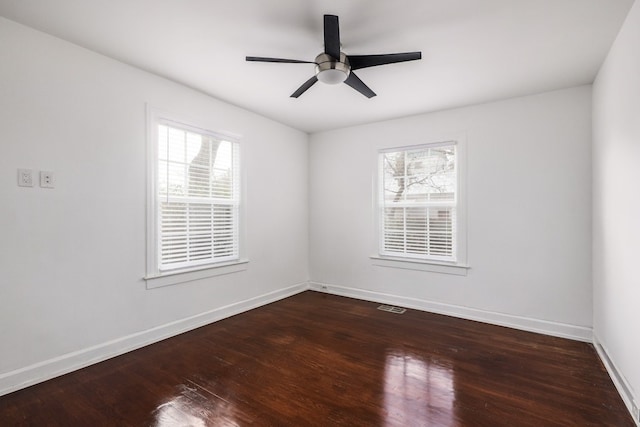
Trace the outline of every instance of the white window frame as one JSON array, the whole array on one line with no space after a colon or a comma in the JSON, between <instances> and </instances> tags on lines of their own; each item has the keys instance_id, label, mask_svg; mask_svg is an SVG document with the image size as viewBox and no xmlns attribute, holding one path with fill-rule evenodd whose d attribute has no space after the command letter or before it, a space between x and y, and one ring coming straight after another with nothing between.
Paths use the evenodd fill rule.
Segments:
<instances>
[{"instance_id":1,"label":"white window frame","mask_svg":"<svg viewBox=\"0 0 640 427\"><path fill-rule=\"evenodd\" d=\"M452 138L433 139L429 142L424 142L408 145L386 147L375 150L375 161L373 185L373 199L375 247L374 254L370 257L374 265L378 266L459 275L466 275L469 268L467 261L467 232L466 191L467 166L466 157L466 139L464 135L457 135ZM456 144L456 170L457 178L456 201L456 212L455 223L456 229L454 246L455 250L453 262L434 258L426 258L410 256L385 254L382 250L383 228L383 219L381 215L383 203L382 178L382 164L381 160L384 153L413 150L428 147L436 147L447 144Z\"/></svg>"},{"instance_id":2,"label":"white window frame","mask_svg":"<svg viewBox=\"0 0 640 427\"><path fill-rule=\"evenodd\" d=\"M163 124L207 135L237 144L239 153L240 147L240 136L210 130L205 125L147 105L147 244L146 287L149 289L182 283L246 270L248 261L243 255L244 251L244 205L243 200L245 192L244 187L245 182L242 164L240 159L238 175L240 182L240 193L236 228L238 243L238 256L224 261L217 261L181 268L161 270L159 264L159 217L158 206L159 201L157 185L158 173L158 126Z\"/></svg>"}]
</instances>

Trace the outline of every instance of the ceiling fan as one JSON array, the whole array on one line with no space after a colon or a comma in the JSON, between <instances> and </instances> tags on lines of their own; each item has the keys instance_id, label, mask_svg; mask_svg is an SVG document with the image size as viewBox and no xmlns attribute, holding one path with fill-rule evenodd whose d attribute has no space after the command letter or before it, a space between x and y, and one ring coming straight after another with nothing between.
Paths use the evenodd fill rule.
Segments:
<instances>
[{"instance_id":1,"label":"ceiling fan","mask_svg":"<svg viewBox=\"0 0 640 427\"><path fill-rule=\"evenodd\" d=\"M284 63L308 63L315 64L315 75L300 86L290 97L297 98L305 92L319 80L328 84L334 84L345 83L368 98L376 96L374 92L353 73L354 70L375 66L421 59L421 52L415 52L369 55L347 55L341 51L338 16L332 15L324 15L324 52L317 55L314 61L309 61L263 57L247 56L245 61Z\"/></svg>"}]
</instances>

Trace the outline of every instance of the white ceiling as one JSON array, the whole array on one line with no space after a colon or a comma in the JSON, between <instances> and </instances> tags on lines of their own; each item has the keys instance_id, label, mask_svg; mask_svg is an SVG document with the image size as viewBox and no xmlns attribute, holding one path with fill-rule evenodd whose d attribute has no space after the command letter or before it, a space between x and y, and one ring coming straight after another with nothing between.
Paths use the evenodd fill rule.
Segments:
<instances>
[{"instance_id":1,"label":"white ceiling","mask_svg":"<svg viewBox=\"0 0 640 427\"><path fill-rule=\"evenodd\" d=\"M215 97L308 132L313 132L585 84L592 82L631 5L632 0L234 0L0 0L0 15L140 68L179 82ZM339 15L342 47L346 54L366 54L423 51L423 60L357 70L357 75L379 95L369 100L346 85L330 86L318 82L297 100L288 96L314 73L313 64L282 64L245 62L245 56L268 56L312 61L323 49L323 13Z\"/></svg>"}]
</instances>

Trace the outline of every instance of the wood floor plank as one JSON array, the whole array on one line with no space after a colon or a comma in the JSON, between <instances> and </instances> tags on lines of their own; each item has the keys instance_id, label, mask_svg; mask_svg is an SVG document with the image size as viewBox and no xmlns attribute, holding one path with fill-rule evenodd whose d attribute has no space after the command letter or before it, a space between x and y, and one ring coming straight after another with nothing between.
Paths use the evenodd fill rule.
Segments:
<instances>
[{"instance_id":1,"label":"wood floor plank","mask_svg":"<svg viewBox=\"0 0 640 427\"><path fill-rule=\"evenodd\" d=\"M39 426L283 426L629 426L634 424L593 348L589 344L413 310L400 315L381 311L373 303L308 291L296 296L238 315L0 398L0 425Z\"/></svg>"}]
</instances>

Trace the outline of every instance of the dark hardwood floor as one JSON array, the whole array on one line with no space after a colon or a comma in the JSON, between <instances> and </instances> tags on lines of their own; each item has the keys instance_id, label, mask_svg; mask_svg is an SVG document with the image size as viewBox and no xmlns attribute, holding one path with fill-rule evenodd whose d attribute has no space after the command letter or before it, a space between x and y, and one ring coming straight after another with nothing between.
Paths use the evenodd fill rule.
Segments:
<instances>
[{"instance_id":1,"label":"dark hardwood floor","mask_svg":"<svg viewBox=\"0 0 640 427\"><path fill-rule=\"evenodd\" d=\"M401 315L376 310L378 304L308 291L298 295L204 327L0 398L0 425L5 426L269 426L634 426L633 422L591 345L583 343L412 310Z\"/></svg>"}]
</instances>

